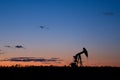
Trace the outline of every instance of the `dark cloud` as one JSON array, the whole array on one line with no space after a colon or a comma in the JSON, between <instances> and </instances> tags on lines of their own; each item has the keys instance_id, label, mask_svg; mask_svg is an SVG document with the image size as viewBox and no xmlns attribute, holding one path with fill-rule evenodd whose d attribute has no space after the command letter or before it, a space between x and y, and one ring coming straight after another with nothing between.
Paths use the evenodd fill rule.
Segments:
<instances>
[{"instance_id":1,"label":"dark cloud","mask_svg":"<svg viewBox=\"0 0 120 80\"><path fill-rule=\"evenodd\" d=\"M3 47L12 48L21 48L25 49L22 45L18 45L14 46L7 45Z\"/></svg>"},{"instance_id":2,"label":"dark cloud","mask_svg":"<svg viewBox=\"0 0 120 80\"><path fill-rule=\"evenodd\" d=\"M44 26L39 26L40 29L50 29L48 27Z\"/></svg>"},{"instance_id":3,"label":"dark cloud","mask_svg":"<svg viewBox=\"0 0 120 80\"><path fill-rule=\"evenodd\" d=\"M25 48L21 45L16 45L15 48Z\"/></svg>"},{"instance_id":4,"label":"dark cloud","mask_svg":"<svg viewBox=\"0 0 120 80\"><path fill-rule=\"evenodd\" d=\"M6 60L4 61L12 61L25 62L32 62L30 61L37 62L58 62L63 61L58 58L52 58L48 59L42 58L30 57L14 57Z\"/></svg>"},{"instance_id":5,"label":"dark cloud","mask_svg":"<svg viewBox=\"0 0 120 80\"><path fill-rule=\"evenodd\" d=\"M44 29L46 27L44 26L40 26L41 29Z\"/></svg>"},{"instance_id":6,"label":"dark cloud","mask_svg":"<svg viewBox=\"0 0 120 80\"><path fill-rule=\"evenodd\" d=\"M59 58L50 58L52 59L48 59L48 61L54 61L59 60L60 62Z\"/></svg>"},{"instance_id":7,"label":"dark cloud","mask_svg":"<svg viewBox=\"0 0 120 80\"><path fill-rule=\"evenodd\" d=\"M116 13L112 12L103 12L103 15L110 16L112 16Z\"/></svg>"}]
</instances>

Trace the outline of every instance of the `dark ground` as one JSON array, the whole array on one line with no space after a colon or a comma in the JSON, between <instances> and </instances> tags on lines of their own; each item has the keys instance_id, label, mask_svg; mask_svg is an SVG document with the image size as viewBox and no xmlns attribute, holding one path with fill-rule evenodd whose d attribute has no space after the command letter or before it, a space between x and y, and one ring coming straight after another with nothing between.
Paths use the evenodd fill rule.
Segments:
<instances>
[{"instance_id":1,"label":"dark ground","mask_svg":"<svg viewBox=\"0 0 120 80\"><path fill-rule=\"evenodd\" d=\"M120 67L81 67L77 68L67 67L0 67L0 80L120 80Z\"/></svg>"}]
</instances>

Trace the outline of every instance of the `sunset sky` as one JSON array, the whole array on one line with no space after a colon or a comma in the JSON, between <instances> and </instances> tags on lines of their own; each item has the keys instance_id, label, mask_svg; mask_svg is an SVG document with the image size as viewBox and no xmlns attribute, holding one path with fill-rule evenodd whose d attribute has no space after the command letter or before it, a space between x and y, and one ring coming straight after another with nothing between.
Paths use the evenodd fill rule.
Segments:
<instances>
[{"instance_id":1,"label":"sunset sky","mask_svg":"<svg viewBox=\"0 0 120 80\"><path fill-rule=\"evenodd\" d=\"M82 55L83 61L83 65L92 66L120 66L120 0L0 0L0 65L11 65L15 64L28 65L60 65L64 66L65 65L69 65L72 61L73 63L73 56L79 52L83 50L82 49L84 46L88 51L89 55L88 60L84 54Z\"/></svg>"}]
</instances>

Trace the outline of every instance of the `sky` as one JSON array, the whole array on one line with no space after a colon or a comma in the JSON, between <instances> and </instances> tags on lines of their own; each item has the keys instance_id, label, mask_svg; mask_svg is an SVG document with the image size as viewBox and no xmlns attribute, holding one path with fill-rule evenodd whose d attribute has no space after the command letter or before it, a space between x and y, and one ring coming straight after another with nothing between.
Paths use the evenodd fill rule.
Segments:
<instances>
[{"instance_id":1,"label":"sky","mask_svg":"<svg viewBox=\"0 0 120 80\"><path fill-rule=\"evenodd\" d=\"M83 65L90 66L120 66L120 4L120 0L0 0L0 65L12 65L16 64L27 65L54 65L61 66L68 65L73 62L73 56L79 52L81 52L84 46L88 51L88 56L89 54L88 60L84 54L82 54Z\"/></svg>"}]
</instances>

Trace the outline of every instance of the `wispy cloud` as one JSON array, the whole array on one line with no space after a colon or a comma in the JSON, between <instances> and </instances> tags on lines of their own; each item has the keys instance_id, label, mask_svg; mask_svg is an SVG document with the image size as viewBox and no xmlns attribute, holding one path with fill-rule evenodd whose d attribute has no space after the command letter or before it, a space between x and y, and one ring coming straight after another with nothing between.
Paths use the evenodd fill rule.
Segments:
<instances>
[{"instance_id":1,"label":"wispy cloud","mask_svg":"<svg viewBox=\"0 0 120 80\"><path fill-rule=\"evenodd\" d=\"M47 59L43 58L31 57L12 57L14 58L10 58L2 61L11 61L24 62L33 62L31 61L36 62L58 62L63 61L58 58L53 58Z\"/></svg>"},{"instance_id":2,"label":"wispy cloud","mask_svg":"<svg viewBox=\"0 0 120 80\"><path fill-rule=\"evenodd\" d=\"M12 48L12 46L8 45L7 45L3 47Z\"/></svg>"},{"instance_id":3,"label":"wispy cloud","mask_svg":"<svg viewBox=\"0 0 120 80\"><path fill-rule=\"evenodd\" d=\"M3 47L10 48L19 48L20 49L21 48L25 49L24 46L20 45L13 46L7 45Z\"/></svg>"},{"instance_id":4,"label":"wispy cloud","mask_svg":"<svg viewBox=\"0 0 120 80\"><path fill-rule=\"evenodd\" d=\"M42 25L38 27L41 29L50 29L48 27L44 26L43 27Z\"/></svg>"}]
</instances>

